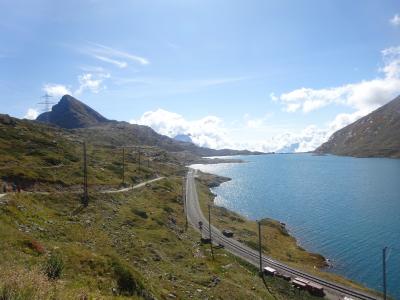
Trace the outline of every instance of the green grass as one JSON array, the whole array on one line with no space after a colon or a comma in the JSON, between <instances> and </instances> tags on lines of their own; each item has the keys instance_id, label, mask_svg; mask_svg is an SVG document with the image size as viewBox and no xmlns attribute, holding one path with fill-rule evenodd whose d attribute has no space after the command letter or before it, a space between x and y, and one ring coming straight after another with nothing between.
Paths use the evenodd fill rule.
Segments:
<instances>
[{"instance_id":1,"label":"green grass","mask_svg":"<svg viewBox=\"0 0 400 300\"><path fill-rule=\"evenodd\" d=\"M0 123L0 180L9 184L20 185L23 190L38 191L56 191L79 190L83 181L83 138L76 132L64 130L42 124L14 119L14 125L7 125ZM140 164L137 148L125 148L125 184L136 184L146 179L173 173L182 169L174 156L156 147L140 146ZM98 145L88 141L87 145L88 179L89 187L93 190L116 187L122 184L123 171L122 158L122 148L108 145Z\"/></svg>"},{"instance_id":2,"label":"green grass","mask_svg":"<svg viewBox=\"0 0 400 300\"><path fill-rule=\"evenodd\" d=\"M274 278L267 278L269 292L259 277L255 268L232 256L222 249L216 250L214 262L211 258L208 245L202 246L199 242L199 234L190 228L186 231L181 199L182 177L171 177L139 190L113 195L91 194L89 206L85 209L80 208L78 195L59 194L43 195L18 194L7 196L0 208L0 252L4 258L0 263L0 267L8 268L25 269L42 270L52 253L57 253L62 257L64 268L60 279L44 284L42 294L49 295L63 295L63 299L74 299L79 295L85 295L90 298L130 298L132 294L141 299L151 294L160 299L169 299L168 295L173 295L180 299L186 299L191 295L196 299L212 298L221 299L290 299L299 299L295 291L287 282ZM303 299L313 299L306 293L301 293ZM120 295L113 295L113 289L117 290ZM37 272L39 278L43 277L43 273Z\"/></svg>"}]
</instances>

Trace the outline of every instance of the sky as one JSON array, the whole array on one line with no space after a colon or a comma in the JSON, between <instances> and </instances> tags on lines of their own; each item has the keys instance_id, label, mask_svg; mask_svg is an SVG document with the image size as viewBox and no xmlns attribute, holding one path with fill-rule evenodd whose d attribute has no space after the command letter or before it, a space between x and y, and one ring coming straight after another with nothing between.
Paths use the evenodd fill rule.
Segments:
<instances>
[{"instance_id":1,"label":"sky","mask_svg":"<svg viewBox=\"0 0 400 300\"><path fill-rule=\"evenodd\" d=\"M92 107L108 118L151 126L157 132L173 137L178 134L189 134L194 142L202 146L266 151L310 151L328 139L332 133L383 105L400 94L400 0L197 0L121 0L117 1L97 0L0 0L0 112L20 118L34 119L44 108L42 95L52 95L51 101L57 102L63 94L70 94Z\"/></svg>"}]
</instances>

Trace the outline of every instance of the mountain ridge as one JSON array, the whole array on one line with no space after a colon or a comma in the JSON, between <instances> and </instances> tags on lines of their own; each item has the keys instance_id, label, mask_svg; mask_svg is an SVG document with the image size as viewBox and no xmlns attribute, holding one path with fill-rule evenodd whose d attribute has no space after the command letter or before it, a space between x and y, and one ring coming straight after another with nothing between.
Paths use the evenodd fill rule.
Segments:
<instances>
[{"instance_id":1,"label":"mountain ridge","mask_svg":"<svg viewBox=\"0 0 400 300\"><path fill-rule=\"evenodd\" d=\"M328 141L317 148L314 152L320 154L331 154L347 156L364 157L385 157L400 158L400 95L396 98L367 115L339 130L332 134Z\"/></svg>"},{"instance_id":2,"label":"mountain ridge","mask_svg":"<svg viewBox=\"0 0 400 300\"><path fill-rule=\"evenodd\" d=\"M213 149L205 147L201 147L192 143L181 141L159 134L150 127L144 125L132 124L122 121L109 120L90 107L79 100L69 95L64 95L61 99L59 103L53 106L52 111L39 115L36 121L53 124L65 129L69 129L88 140L99 141L104 144L106 143L119 146L138 145L142 144L152 146L157 146L172 152L181 152L185 151L190 152L198 156L222 156L260 154L264 154L260 152L253 152L246 150L218 149Z\"/></svg>"}]
</instances>

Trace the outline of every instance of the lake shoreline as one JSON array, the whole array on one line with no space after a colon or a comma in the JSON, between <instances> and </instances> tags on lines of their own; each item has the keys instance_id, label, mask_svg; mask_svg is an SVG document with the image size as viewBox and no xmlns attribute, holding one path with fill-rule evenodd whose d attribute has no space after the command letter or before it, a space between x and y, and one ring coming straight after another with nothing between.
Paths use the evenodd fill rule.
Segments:
<instances>
[{"instance_id":1,"label":"lake shoreline","mask_svg":"<svg viewBox=\"0 0 400 300\"><path fill-rule=\"evenodd\" d=\"M208 176L207 181L207 186L210 192L213 196L212 200L213 206L219 209L226 211L227 214L231 216L239 216L244 219L248 222L256 222L240 214L225 207L216 205L214 201L217 195L213 193L212 189L219 186L224 183L232 180L232 178L227 177L209 173L205 173L199 170L197 171L203 174L202 176ZM321 254L312 252L302 248L295 236L293 236L287 228L286 223L267 217L265 217L260 220L260 222L271 221L280 225L283 234L291 237L295 242L296 246L311 255L317 255L323 259L322 265L318 268L322 270L326 268L332 267L330 260ZM234 219L235 217L231 218Z\"/></svg>"},{"instance_id":2,"label":"lake shoreline","mask_svg":"<svg viewBox=\"0 0 400 300\"><path fill-rule=\"evenodd\" d=\"M328 270L334 267L330 259L316 252L312 252L304 249L287 227L287 224L274 219L264 218L260 221L268 223L269 227L274 227L279 229L277 236L286 237L291 241L289 242L295 249L288 260L268 252L268 248L263 245L263 252L277 260L308 272L345 285L351 287L368 292L372 294L378 294L380 293L362 284L337 273ZM236 212L222 206L213 204L214 223L222 216L230 220L223 226L217 226L220 230L225 229L229 229L235 232L235 238L239 241L254 249L258 250L258 244L238 236L236 230L238 226L241 227L249 225L255 227L256 222ZM212 190L224 183L232 180L232 178L211 173L212 172L204 172L195 168L201 175L198 179L206 187L208 195L208 200L202 200L214 203L217 196ZM204 214L206 211L206 207L203 202L202 210ZM287 248L281 246L281 252L285 252ZM200 178L204 176L209 177L205 180ZM245 231L250 232L248 228L244 228ZM200 194L199 201L202 202Z\"/></svg>"}]
</instances>

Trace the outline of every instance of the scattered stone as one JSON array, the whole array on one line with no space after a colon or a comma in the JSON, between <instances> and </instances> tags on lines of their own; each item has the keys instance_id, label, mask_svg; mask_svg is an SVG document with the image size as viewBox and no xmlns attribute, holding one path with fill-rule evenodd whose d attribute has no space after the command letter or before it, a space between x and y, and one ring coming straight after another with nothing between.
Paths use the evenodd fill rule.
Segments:
<instances>
[{"instance_id":1,"label":"scattered stone","mask_svg":"<svg viewBox=\"0 0 400 300\"><path fill-rule=\"evenodd\" d=\"M114 287L110 290L112 290L113 295L117 295L118 293L117 289Z\"/></svg>"},{"instance_id":2,"label":"scattered stone","mask_svg":"<svg viewBox=\"0 0 400 300\"><path fill-rule=\"evenodd\" d=\"M215 276L213 276L209 285L207 286L211 287L215 287L221 280L219 277Z\"/></svg>"},{"instance_id":3,"label":"scattered stone","mask_svg":"<svg viewBox=\"0 0 400 300\"><path fill-rule=\"evenodd\" d=\"M232 264L229 264L221 267L226 270L231 268L232 266Z\"/></svg>"},{"instance_id":4,"label":"scattered stone","mask_svg":"<svg viewBox=\"0 0 400 300\"><path fill-rule=\"evenodd\" d=\"M171 293L170 292L167 296L172 299L176 299L177 298L175 294Z\"/></svg>"}]
</instances>

